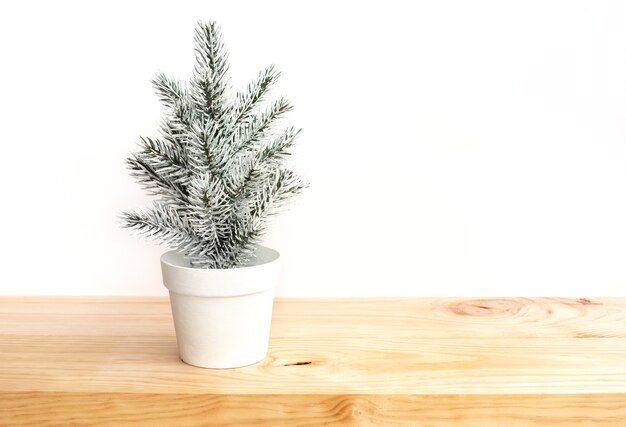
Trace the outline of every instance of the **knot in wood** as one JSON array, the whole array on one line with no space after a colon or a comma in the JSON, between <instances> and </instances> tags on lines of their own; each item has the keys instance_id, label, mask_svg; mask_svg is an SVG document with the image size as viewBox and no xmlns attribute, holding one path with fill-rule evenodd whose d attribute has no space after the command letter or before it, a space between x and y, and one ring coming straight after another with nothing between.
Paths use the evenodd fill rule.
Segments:
<instances>
[{"instance_id":1,"label":"knot in wood","mask_svg":"<svg viewBox=\"0 0 626 427\"><path fill-rule=\"evenodd\" d=\"M524 304L517 299L511 298L505 299L480 299L466 300L450 304L449 306L449 310L458 315L469 316L488 316L511 315L518 313Z\"/></svg>"}]
</instances>

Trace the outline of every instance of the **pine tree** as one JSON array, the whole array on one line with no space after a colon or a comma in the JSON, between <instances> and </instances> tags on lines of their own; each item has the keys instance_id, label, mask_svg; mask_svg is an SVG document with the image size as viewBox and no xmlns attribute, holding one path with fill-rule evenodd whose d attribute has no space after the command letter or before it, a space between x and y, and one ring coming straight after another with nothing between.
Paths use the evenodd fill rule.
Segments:
<instances>
[{"instance_id":1,"label":"pine tree","mask_svg":"<svg viewBox=\"0 0 626 427\"><path fill-rule=\"evenodd\" d=\"M140 137L140 149L126 160L131 173L141 186L158 198L150 208L122 213L122 226L138 231L144 238L158 241L184 253L194 268L230 268L243 265L254 257L254 248L265 231L269 217L276 213L295 195L300 193L306 185L300 177L284 165L299 131L292 127L277 129L276 124L293 106L283 97L270 103L264 99L281 74L272 66L260 72L257 78L241 91L231 95L227 77L228 59L218 24L213 22L197 24L195 36L195 66L189 83L183 83L159 73L151 82L166 111L160 127L161 138Z\"/></svg>"}]
</instances>

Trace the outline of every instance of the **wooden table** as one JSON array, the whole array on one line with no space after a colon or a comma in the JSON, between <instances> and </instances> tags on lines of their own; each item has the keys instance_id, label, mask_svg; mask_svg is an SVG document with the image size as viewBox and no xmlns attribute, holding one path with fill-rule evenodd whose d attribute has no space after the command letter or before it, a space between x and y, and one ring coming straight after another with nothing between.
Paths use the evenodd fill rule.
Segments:
<instances>
[{"instance_id":1,"label":"wooden table","mask_svg":"<svg viewBox=\"0 0 626 427\"><path fill-rule=\"evenodd\" d=\"M193 367L180 362L167 298L0 297L0 425L112 425L172 426L181 425L298 425L525 426L529 425L626 426L626 298L576 299L545 298L531 299L277 299L268 358L256 365L233 370L207 370Z\"/></svg>"}]
</instances>

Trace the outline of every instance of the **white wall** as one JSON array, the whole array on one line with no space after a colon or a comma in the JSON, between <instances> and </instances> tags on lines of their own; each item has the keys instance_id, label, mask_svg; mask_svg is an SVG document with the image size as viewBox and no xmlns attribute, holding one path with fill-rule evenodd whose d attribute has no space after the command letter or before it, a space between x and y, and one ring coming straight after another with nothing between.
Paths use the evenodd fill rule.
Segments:
<instances>
[{"instance_id":1,"label":"white wall","mask_svg":"<svg viewBox=\"0 0 626 427\"><path fill-rule=\"evenodd\" d=\"M287 94L297 106L290 121L304 129L299 141L298 168L312 182L309 191L275 224L266 241L284 254L284 275L278 294L295 296L456 295L624 295L626 277L626 3L595 1L450 1L379 1L191 2L3 2L0 6L0 100L3 263L0 294L164 295L157 258L163 249L135 239L117 226L116 213L149 201L127 175L123 161L140 135L156 135L161 110L148 81L159 70L187 78L191 69L193 28L197 19L220 21L230 51L234 85L249 81L261 67L274 63L284 74L276 94Z\"/></svg>"}]
</instances>

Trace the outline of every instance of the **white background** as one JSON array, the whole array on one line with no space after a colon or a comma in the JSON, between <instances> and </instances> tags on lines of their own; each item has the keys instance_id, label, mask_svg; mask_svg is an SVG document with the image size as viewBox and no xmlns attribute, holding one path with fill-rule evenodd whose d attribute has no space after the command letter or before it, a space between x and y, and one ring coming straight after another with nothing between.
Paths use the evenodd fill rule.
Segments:
<instances>
[{"instance_id":1,"label":"white background","mask_svg":"<svg viewBox=\"0 0 626 427\"><path fill-rule=\"evenodd\" d=\"M251 80L262 67L274 63L284 75L274 94L287 94L296 106L289 123L302 127L296 166L312 183L308 191L276 223L265 240L283 253L283 279L277 293L290 296L471 295L623 295L626 274L626 2L578 1L361 1L205 2L3 2L0 8L0 76L2 273L0 294L163 295L158 258L164 249L138 240L117 226L117 212L149 202L126 172L123 161L141 135L156 136L161 110L148 80L159 70L187 79L193 63L193 29L197 19L220 21L231 56L232 83L236 87Z\"/></svg>"}]
</instances>

